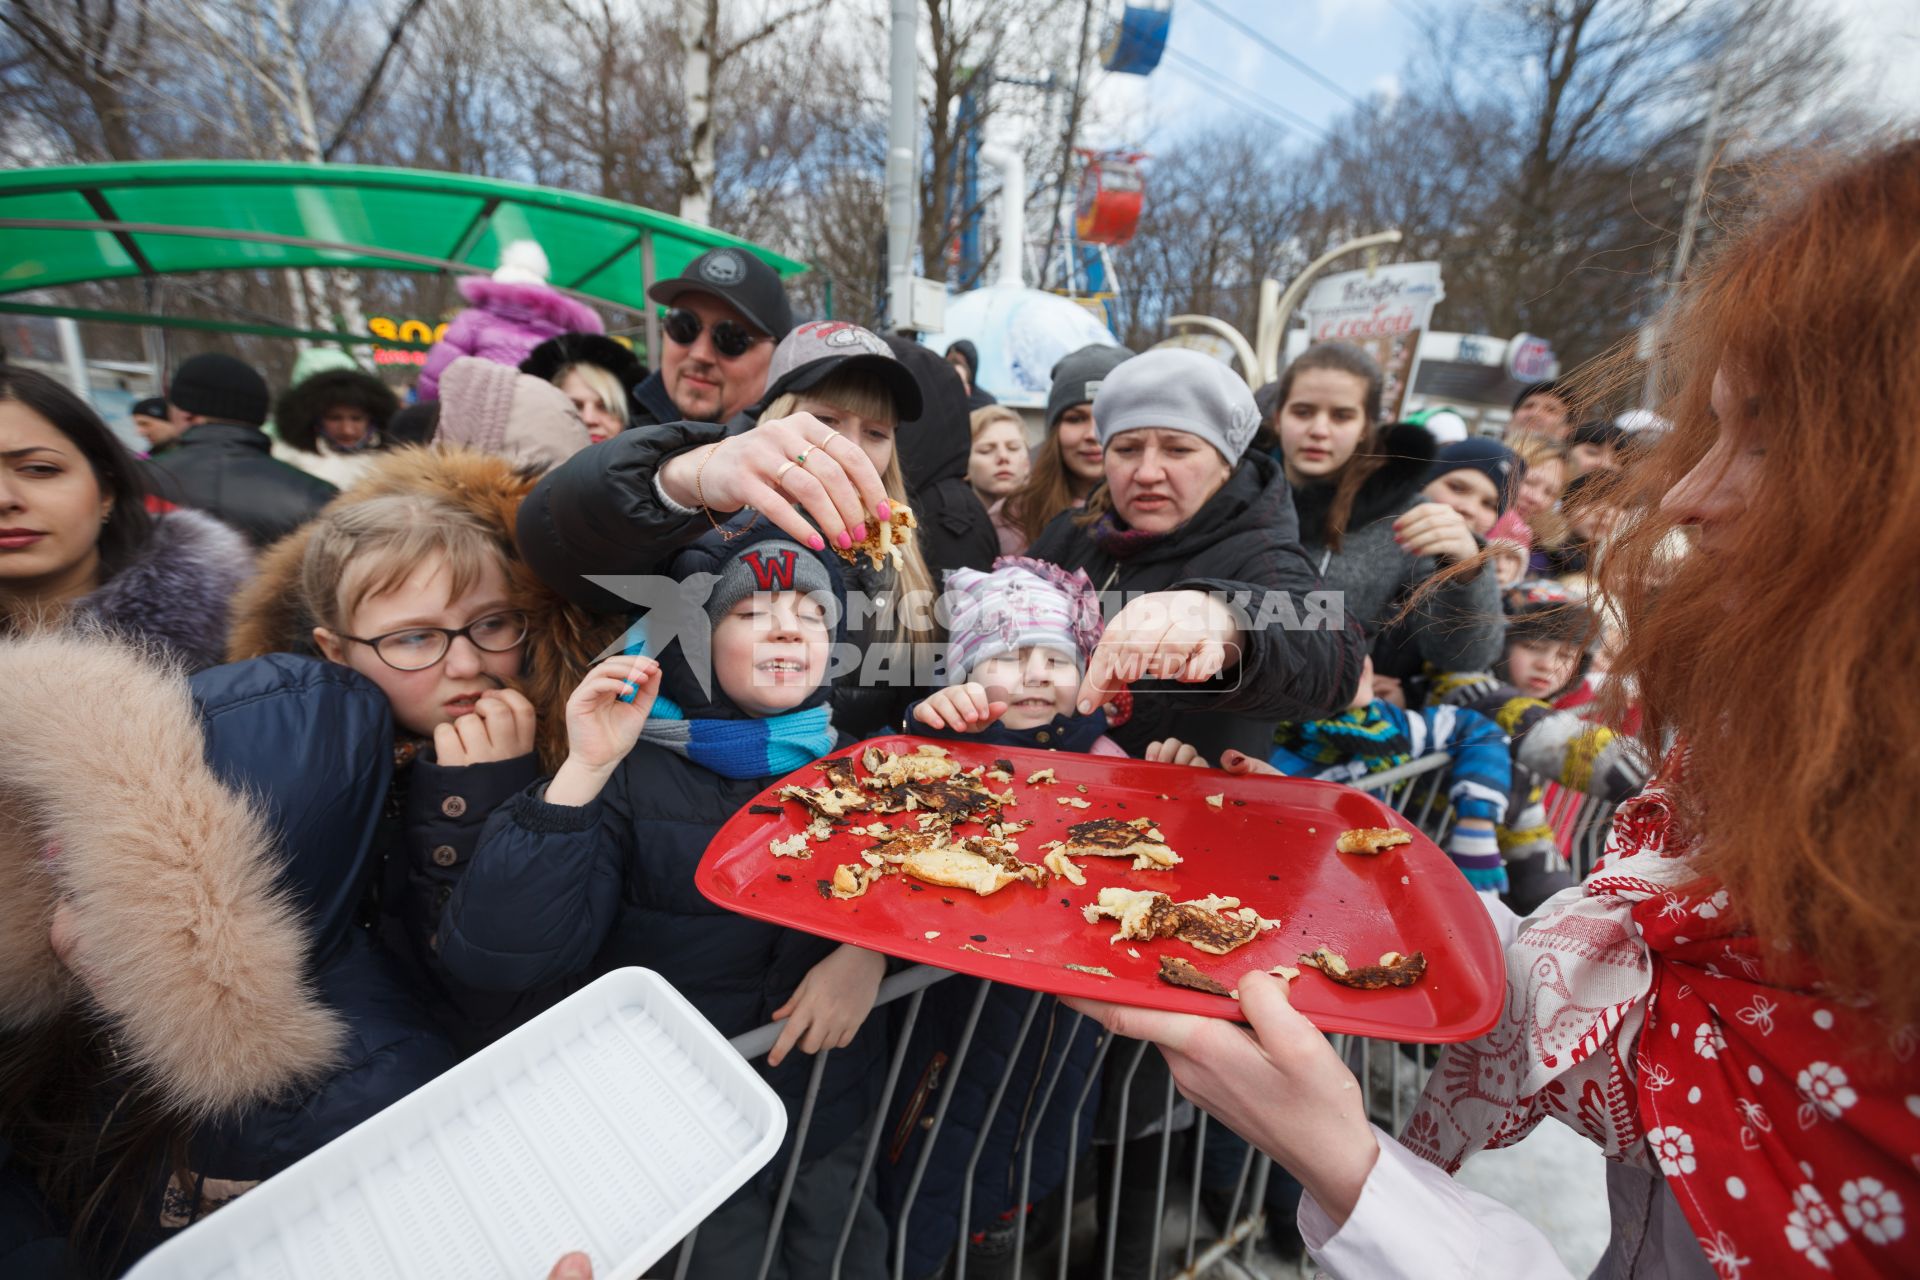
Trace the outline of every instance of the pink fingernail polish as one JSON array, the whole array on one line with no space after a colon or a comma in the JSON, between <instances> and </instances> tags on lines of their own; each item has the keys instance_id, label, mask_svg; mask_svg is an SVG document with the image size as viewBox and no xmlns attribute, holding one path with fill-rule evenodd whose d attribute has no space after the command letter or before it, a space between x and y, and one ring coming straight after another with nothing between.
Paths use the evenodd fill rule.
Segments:
<instances>
[{"instance_id":1,"label":"pink fingernail polish","mask_svg":"<svg viewBox=\"0 0 1920 1280\"><path fill-rule=\"evenodd\" d=\"M876 508L876 513L879 519L883 521L890 521L892 513L890 503L886 501L882 501Z\"/></svg>"},{"instance_id":2,"label":"pink fingernail polish","mask_svg":"<svg viewBox=\"0 0 1920 1280\"><path fill-rule=\"evenodd\" d=\"M844 530L837 535L835 540L837 545L842 549L846 549L850 547L854 539L847 531Z\"/></svg>"},{"instance_id":3,"label":"pink fingernail polish","mask_svg":"<svg viewBox=\"0 0 1920 1280\"><path fill-rule=\"evenodd\" d=\"M825 541L823 537L817 533L809 536L808 545L815 551L821 551L825 549Z\"/></svg>"},{"instance_id":4,"label":"pink fingernail polish","mask_svg":"<svg viewBox=\"0 0 1920 1280\"><path fill-rule=\"evenodd\" d=\"M863 523L856 526L851 535L851 541L856 542L863 541L866 536L866 525Z\"/></svg>"}]
</instances>

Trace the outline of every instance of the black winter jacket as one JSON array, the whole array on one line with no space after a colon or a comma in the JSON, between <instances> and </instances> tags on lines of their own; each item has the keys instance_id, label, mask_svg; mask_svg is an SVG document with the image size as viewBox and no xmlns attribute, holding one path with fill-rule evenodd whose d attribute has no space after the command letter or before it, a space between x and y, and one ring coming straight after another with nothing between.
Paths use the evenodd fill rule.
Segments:
<instances>
[{"instance_id":1,"label":"black winter jacket","mask_svg":"<svg viewBox=\"0 0 1920 1280\"><path fill-rule=\"evenodd\" d=\"M170 502L210 513L243 533L257 547L267 546L305 522L338 491L333 485L272 457L270 440L260 429L242 424L217 422L192 427L147 462L152 490Z\"/></svg>"},{"instance_id":2,"label":"black winter jacket","mask_svg":"<svg viewBox=\"0 0 1920 1280\"><path fill-rule=\"evenodd\" d=\"M750 421L741 417L729 426L684 422L634 428L579 452L546 475L520 505L516 531L522 556L546 585L582 607L608 613L630 613L635 606L587 577L662 574L676 552L712 530L706 512L683 515L666 508L653 488L653 478L666 457L750 428ZM908 703L921 692L911 686L864 686L857 668L838 676L832 704L834 725L858 739L896 726ZM891 595L892 571L876 571L865 560L841 567L847 589L874 598ZM885 639L874 610L859 610L849 620L848 639L865 651Z\"/></svg>"},{"instance_id":3,"label":"black winter jacket","mask_svg":"<svg viewBox=\"0 0 1920 1280\"><path fill-rule=\"evenodd\" d=\"M618 967L637 965L659 972L725 1035L734 1036L766 1024L810 968L835 949L836 943L731 913L703 897L693 883L697 865L720 826L775 779L728 779L652 743L636 744L595 800L584 806L554 806L543 800L545 783L535 784L491 817L440 922L440 958L454 976L477 987L516 992L562 981L586 982ZM885 1038L876 1019L870 1019L851 1046L832 1054L827 1063L805 1158L827 1154L866 1119ZM777 1069L760 1068L796 1115L813 1065L810 1056L796 1052Z\"/></svg>"},{"instance_id":4,"label":"black winter jacket","mask_svg":"<svg viewBox=\"0 0 1920 1280\"><path fill-rule=\"evenodd\" d=\"M1275 618L1312 621L1316 614L1306 596L1322 586L1302 551L1290 493L1280 466L1264 455L1249 455L1192 519L1156 543L1123 561L1098 548L1079 511L1064 512L1048 524L1027 554L1070 570L1083 567L1099 591L1108 618L1134 594L1189 589L1222 592L1257 623L1265 615L1271 625L1242 627L1247 647L1238 667L1205 684L1187 685L1164 681L1141 682L1133 687L1133 715L1110 735L1131 754L1139 757L1153 740L1173 736L1193 744L1214 764L1229 746L1262 760L1270 752L1275 725L1282 721L1320 719L1344 709L1356 688L1366 652L1358 627L1290 629Z\"/></svg>"},{"instance_id":5,"label":"black winter jacket","mask_svg":"<svg viewBox=\"0 0 1920 1280\"><path fill-rule=\"evenodd\" d=\"M896 356L913 372L922 392L924 409L920 418L899 424L895 447L918 525L920 549L938 587L944 584L944 572L964 566L986 572L999 554L998 536L989 513L965 479L971 447L971 428L965 388L956 370L928 348L901 338L887 339Z\"/></svg>"}]
</instances>

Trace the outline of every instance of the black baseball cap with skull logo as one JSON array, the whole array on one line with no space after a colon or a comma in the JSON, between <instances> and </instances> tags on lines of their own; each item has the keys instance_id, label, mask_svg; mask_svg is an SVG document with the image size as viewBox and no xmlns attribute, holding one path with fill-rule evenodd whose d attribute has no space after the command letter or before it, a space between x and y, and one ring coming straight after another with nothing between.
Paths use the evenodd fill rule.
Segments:
<instances>
[{"instance_id":1,"label":"black baseball cap with skull logo","mask_svg":"<svg viewBox=\"0 0 1920 1280\"><path fill-rule=\"evenodd\" d=\"M742 248L722 247L706 251L691 261L680 276L656 282L646 293L651 300L670 307L685 293L700 292L712 295L729 303L748 323L777 340L783 339L793 327L790 305L778 273L753 252Z\"/></svg>"}]
</instances>

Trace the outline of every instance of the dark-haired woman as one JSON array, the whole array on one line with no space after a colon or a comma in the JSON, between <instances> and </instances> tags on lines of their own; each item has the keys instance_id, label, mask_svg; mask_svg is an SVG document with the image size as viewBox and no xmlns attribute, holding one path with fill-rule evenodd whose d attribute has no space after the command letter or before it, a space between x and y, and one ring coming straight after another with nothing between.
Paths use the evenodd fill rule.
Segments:
<instances>
[{"instance_id":1,"label":"dark-haired woman","mask_svg":"<svg viewBox=\"0 0 1920 1280\"><path fill-rule=\"evenodd\" d=\"M1444 504L1427 500L1421 492L1437 450L1426 430L1408 425L1377 427L1382 397L1381 371L1366 354L1348 345L1328 343L1312 347L1284 371L1277 388L1279 450L1299 520L1300 542L1329 590L1342 592L1346 617L1358 621L1375 640L1376 670L1396 678L1417 674L1425 663L1440 671L1483 670L1499 659L1503 629L1496 578L1491 569L1433 591L1418 610L1383 639L1381 635L1416 588L1440 569L1478 554L1479 544L1463 517Z\"/></svg>"},{"instance_id":2,"label":"dark-haired woman","mask_svg":"<svg viewBox=\"0 0 1920 1280\"><path fill-rule=\"evenodd\" d=\"M56 380L18 367L0 367L0 635L15 632L66 616L91 619L114 632L161 648L194 670L223 661L229 600L252 572L252 551L242 536L208 515L183 508L150 515L137 462L93 409Z\"/></svg>"}]
</instances>

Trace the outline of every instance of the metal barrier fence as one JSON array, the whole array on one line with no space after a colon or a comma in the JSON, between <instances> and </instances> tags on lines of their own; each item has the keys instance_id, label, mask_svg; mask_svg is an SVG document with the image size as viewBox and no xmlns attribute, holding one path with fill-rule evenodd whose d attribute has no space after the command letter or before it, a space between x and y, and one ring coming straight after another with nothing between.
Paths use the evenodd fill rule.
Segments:
<instances>
[{"instance_id":1,"label":"metal barrier fence","mask_svg":"<svg viewBox=\"0 0 1920 1280\"><path fill-rule=\"evenodd\" d=\"M1041 1130L1055 1107L1064 1108L1067 1147L1063 1179L1051 1198L1058 1221L1048 1224L1034 1210L1034 1161L1036 1143L1022 1143L1010 1236L997 1254L969 1259L975 1176L1039 1013L1051 996L1021 992L1025 1009L1004 1061L966 1163L951 1254L943 1268L908 1274L908 1251L920 1194L958 1086L951 1083L917 1122L924 1134L887 1247L883 1273L897 1280L964 1279L999 1280L1049 1276L1067 1280L1075 1256L1076 1218L1076 1154L1094 1121L1087 1106L1096 1083L1117 1094L1122 1134L1103 1161L1090 1268L1085 1246L1074 1274L1187 1280L1229 1260L1239 1265L1230 1275L1272 1274L1256 1269L1274 1164L1179 1097L1171 1077L1140 1041L1117 1041L1096 1023L1068 1010L1056 1030L1063 1050L1042 1064L1027 1100L1032 1132ZM931 988L948 983L974 983L975 989L943 1079L957 1083L976 1044L976 1032L993 983L918 965L884 979L875 1008L898 1004L893 1048L866 1128L864 1147L828 1269L822 1276L789 1274L776 1265L829 1052L817 1053L793 1129L792 1152L782 1170L756 1272L738 1280L837 1280L849 1270L865 1277L882 1273L871 1257L850 1261L857 1215L876 1177L886 1118L892 1114L913 1032ZM1417 1099L1437 1049L1338 1035L1333 1041L1367 1091L1369 1111L1380 1127L1396 1133ZM1438 842L1452 821L1444 784L1449 756L1436 754L1359 781L1358 789L1375 793ZM1127 1161L1150 1161L1153 1194L1144 1257L1137 1246L1139 1195L1122 1215ZM1210 1144L1215 1159L1240 1162L1230 1193L1218 1187L1208 1214L1213 1230L1202 1231L1202 1191ZM732 1045L749 1060L767 1054L780 1032L777 1023L737 1037ZM1082 1037L1094 1037L1093 1057L1083 1080L1061 1087L1073 1048ZM1132 1132L1136 1087L1158 1093L1158 1120ZM669 1260L675 1280L688 1280L697 1230ZM1132 1222L1131 1252L1121 1250L1121 1227ZM1575 866L1583 866L1581 848L1598 849L1595 836L1574 849Z\"/></svg>"}]
</instances>

